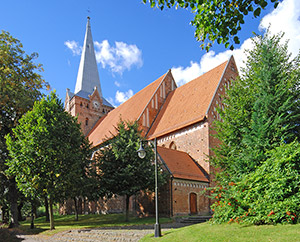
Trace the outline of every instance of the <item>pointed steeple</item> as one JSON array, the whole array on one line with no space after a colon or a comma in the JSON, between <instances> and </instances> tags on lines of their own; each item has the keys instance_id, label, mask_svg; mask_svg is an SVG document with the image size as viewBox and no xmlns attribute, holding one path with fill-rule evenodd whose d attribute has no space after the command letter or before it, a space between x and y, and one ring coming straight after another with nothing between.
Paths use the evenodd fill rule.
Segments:
<instances>
[{"instance_id":1,"label":"pointed steeple","mask_svg":"<svg viewBox=\"0 0 300 242\"><path fill-rule=\"evenodd\" d=\"M102 93L97 65L94 49L94 47L91 30L90 21L90 17L88 17L87 20L86 31L85 35L84 44L82 50L81 58L79 67L78 72L75 90L75 96L78 92L83 91L89 94L93 93L95 87L97 87L100 97L102 97Z\"/></svg>"}]
</instances>

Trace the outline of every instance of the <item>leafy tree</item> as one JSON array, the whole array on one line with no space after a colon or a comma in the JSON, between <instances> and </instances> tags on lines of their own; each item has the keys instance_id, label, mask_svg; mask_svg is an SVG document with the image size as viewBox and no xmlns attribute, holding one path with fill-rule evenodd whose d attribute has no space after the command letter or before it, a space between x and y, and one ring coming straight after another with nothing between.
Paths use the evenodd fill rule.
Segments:
<instances>
[{"instance_id":1,"label":"leafy tree","mask_svg":"<svg viewBox=\"0 0 300 242\"><path fill-rule=\"evenodd\" d=\"M95 167L93 165L89 165L89 162L83 162L77 174L74 174L72 185L65 191L66 197L72 199L74 202L74 208L75 220L78 221L79 199L86 198L90 201L95 201L99 199L99 192L100 190L97 178L97 175L95 171Z\"/></svg>"},{"instance_id":2,"label":"leafy tree","mask_svg":"<svg viewBox=\"0 0 300 242\"><path fill-rule=\"evenodd\" d=\"M300 155L300 145L297 140L289 144L284 143L268 152L269 158L253 172L246 175L239 181L235 183L231 181L227 186L217 190L214 195L217 201L212 207L215 213L213 221L217 223L225 222L252 223L258 225L265 224L288 223L293 224L299 222L300 210L300 194L299 190L300 184L300 167L299 163Z\"/></svg>"},{"instance_id":3,"label":"leafy tree","mask_svg":"<svg viewBox=\"0 0 300 242\"><path fill-rule=\"evenodd\" d=\"M35 103L32 111L27 112L19 121L19 125L13 129L13 136L10 135L6 136L9 153L12 158L6 163L9 167L8 172L16 177L16 181L19 189L25 194L34 198L43 198L47 196L49 200L50 216L50 229L54 229L53 212L53 203L60 201L68 196L66 191L73 189L77 179L81 178L80 174L84 174L83 169L88 166L91 153L89 143L82 133L76 118L65 112L61 101L57 97L53 92L41 101Z\"/></svg>"},{"instance_id":4,"label":"leafy tree","mask_svg":"<svg viewBox=\"0 0 300 242\"><path fill-rule=\"evenodd\" d=\"M259 17L261 15L261 11L265 9L270 4L276 8L281 0L147 0L143 0L144 3L149 2L151 7L157 7L163 10L165 6L169 8L173 7L188 8L194 13L195 17L191 24L196 28L195 35L197 40L204 43L200 46L208 51L213 43L224 44L227 49L231 43L230 49L234 49L234 44L239 44L240 40L237 33L242 29L242 26L245 22L244 17L252 13L255 18Z\"/></svg>"},{"instance_id":5,"label":"leafy tree","mask_svg":"<svg viewBox=\"0 0 300 242\"><path fill-rule=\"evenodd\" d=\"M5 162L8 157L8 154L4 137L8 134L12 134L12 130L18 123L18 121L22 115L32 108L34 101L40 99L42 95L40 91L46 84L38 72L42 72L42 68L40 64L35 64L34 61L38 55L34 53L30 55L25 54L23 47L19 40L12 37L8 32L2 31L0 34L0 108L0 174L1 192L0 197L7 197L6 201L0 198L1 207L8 207L6 202L10 202L11 218L10 227L18 226L18 208L17 210L18 193L16 188L14 176L7 176L5 172L7 168ZM5 196L4 191L8 191Z\"/></svg>"},{"instance_id":6,"label":"leafy tree","mask_svg":"<svg viewBox=\"0 0 300 242\"><path fill-rule=\"evenodd\" d=\"M99 183L102 190L101 193L105 196L109 198L114 194L126 197L126 221L128 221L129 213L129 200L132 195L137 195L141 190L154 189L154 165L151 161L154 155L151 147L146 145L146 157L142 159L138 157L137 152L141 139L141 132L139 131L137 122L133 123L120 120L117 127L118 134L111 140L107 146L101 148L96 159L96 166L99 172ZM160 181L163 181L163 177L160 175Z\"/></svg>"},{"instance_id":7,"label":"leafy tree","mask_svg":"<svg viewBox=\"0 0 300 242\"><path fill-rule=\"evenodd\" d=\"M281 44L282 35L270 36L268 32L263 36L259 36L254 39L255 48L248 52L248 59L242 77L236 80L226 92L223 102L225 106L225 110L219 109L218 111L222 120L214 123L218 138L221 142L220 146L214 149L215 156L211 157L214 165L222 168L217 177L220 187L212 194L217 201L215 205L215 222L223 222L229 219L235 219L245 213L249 214L248 209L253 209L252 205L263 197L273 196L262 203L265 207L258 205L252 220L246 220L255 223L284 222L282 219L266 220L266 213L269 208L279 208L279 204L285 204L297 191L297 181L285 185L289 195L284 195L285 191L274 189L270 190L267 186L275 186L274 175L279 171L283 172L279 182L289 181L289 172L295 161L288 158L288 153L284 153L281 160L276 156L285 149L290 152L292 147L298 148L297 144L289 146L288 144L299 139L299 123L300 109L299 105L300 95L299 91L300 73L300 55L292 60L287 51L287 43ZM282 169L276 166L282 163L288 165ZM297 158L297 151L289 153ZM271 161L277 162L274 166L269 165ZM268 166L278 170L267 169ZM300 169L294 171L299 175ZM260 196L256 192L260 192Z\"/></svg>"}]
</instances>

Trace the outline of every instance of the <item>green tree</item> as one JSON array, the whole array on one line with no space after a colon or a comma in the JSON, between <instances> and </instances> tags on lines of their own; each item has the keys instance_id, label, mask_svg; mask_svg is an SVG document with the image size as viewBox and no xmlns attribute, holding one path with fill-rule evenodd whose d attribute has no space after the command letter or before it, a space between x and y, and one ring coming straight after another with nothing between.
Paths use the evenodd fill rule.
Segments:
<instances>
[{"instance_id":1,"label":"green tree","mask_svg":"<svg viewBox=\"0 0 300 242\"><path fill-rule=\"evenodd\" d=\"M244 17L252 13L254 18L261 16L261 11L265 9L270 4L276 8L281 0L147 0L143 0L144 3L149 2L151 7L157 7L162 10L166 7L170 8L174 7L178 8L188 8L195 14L194 20L190 23L196 28L195 32L195 36L197 40L204 43L200 46L207 51L208 51L213 43L224 44L227 49L231 43L230 49L234 49L234 44L239 44L240 40L237 33L242 29L242 26L245 22Z\"/></svg>"},{"instance_id":2,"label":"green tree","mask_svg":"<svg viewBox=\"0 0 300 242\"><path fill-rule=\"evenodd\" d=\"M32 108L34 101L40 99L42 95L40 91L46 84L38 72L42 71L41 65L33 63L37 56L36 52L30 55L25 54L23 47L19 40L12 37L8 32L2 31L0 34L0 167L1 191L0 197L4 196L3 192L8 190L7 196L7 200L0 199L1 207L9 207L4 203L8 201L10 203L11 217L10 227L18 226L18 208L17 210L18 193L16 187L14 176L7 176L5 173L7 167L4 162L8 159L7 153L8 154L4 137L8 134L12 134L12 130L17 124L22 115Z\"/></svg>"},{"instance_id":3,"label":"green tree","mask_svg":"<svg viewBox=\"0 0 300 242\"><path fill-rule=\"evenodd\" d=\"M266 160L266 151L270 150L280 145L282 141L289 142L299 137L299 120L300 112L299 105L300 95L299 91L300 63L300 56L291 59L287 49L287 44L280 44L282 35L271 36L267 33L263 36L259 36L253 39L254 45L254 49L249 51L245 69L243 71L242 77L233 82L229 90L227 90L223 102L225 109L218 109L222 121L217 121L214 123L217 133L217 137L221 142L220 147L215 150L216 157L212 157L213 162L222 168L231 176L236 176L251 172L259 165Z\"/></svg>"},{"instance_id":4,"label":"green tree","mask_svg":"<svg viewBox=\"0 0 300 242\"><path fill-rule=\"evenodd\" d=\"M282 35L270 36L268 32L263 36L258 36L253 40L255 48L248 52L248 59L241 78L237 79L226 92L223 102L225 106L224 110L218 109L222 121L216 121L214 125L217 132L216 136L221 142L220 146L214 149L215 156L211 157L213 164L222 169L217 178L220 186L213 195L217 202L215 206L215 221L220 222L230 219L237 218L240 213L247 213L243 211L250 206L249 201L245 202L245 192L258 186L262 196L266 196L270 192L265 185L267 182L267 178L272 176L268 172L276 172L266 168L277 153L276 149L299 139L300 115L299 101L300 97L299 89L300 79L300 55L292 59L287 50L287 43L281 44ZM274 207L276 202L282 201L274 199L267 199L268 207ZM283 191L272 190L274 198L278 198ZM293 184L291 188L285 187L293 194L298 190ZM257 216L266 212L266 210L256 211ZM282 162L289 162L289 159L283 158ZM262 185L258 178L260 173ZM241 185L246 182L248 187ZM252 192L252 199L256 199Z\"/></svg>"},{"instance_id":5,"label":"green tree","mask_svg":"<svg viewBox=\"0 0 300 242\"><path fill-rule=\"evenodd\" d=\"M142 190L146 190L148 189L153 190L154 186L154 164L151 162L154 156L151 146L145 146L146 153L146 157L142 159L138 157L137 152L141 139L141 132L139 131L137 122L133 123L120 120L117 127L118 134L111 140L109 142L107 146L101 148L96 159L96 166L99 171L99 183L102 190L102 196L105 196L109 198L114 194L126 197L126 221L128 221L129 213L129 200L132 195L136 195ZM160 182L164 179L160 176Z\"/></svg>"},{"instance_id":6,"label":"green tree","mask_svg":"<svg viewBox=\"0 0 300 242\"><path fill-rule=\"evenodd\" d=\"M43 198L47 196L49 200L50 216L50 229L54 229L53 210L53 203L67 198L67 191L74 188L77 179L81 178L80 174L84 174L85 167L88 166L91 153L89 143L82 133L76 118L65 112L61 101L57 97L53 92L41 101L35 103L32 111L27 112L19 121L19 125L13 129L13 136L7 134L7 145L11 159L7 161L7 166L9 166L8 173L14 175L19 189L25 194L34 198Z\"/></svg>"},{"instance_id":7,"label":"green tree","mask_svg":"<svg viewBox=\"0 0 300 242\"><path fill-rule=\"evenodd\" d=\"M89 163L91 162L87 160L87 162L82 162L81 167L81 169L79 169L78 173L74 174L72 183L70 187L65 191L66 197L72 199L74 202L74 208L75 220L78 221L79 199L83 199L87 198L90 201L97 201L99 198L99 191L101 190L98 183L96 171L94 166Z\"/></svg>"},{"instance_id":8,"label":"green tree","mask_svg":"<svg viewBox=\"0 0 300 242\"><path fill-rule=\"evenodd\" d=\"M293 224L299 222L300 210L300 194L299 190L300 184L300 168L299 164L300 154L300 146L298 140L288 144L284 143L268 152L268 159L254 171L244 176L237 183L231 182L227 186L217 189L214 195L217 201L212 207L215 213L214 214L213 222L218 223L227 222L250 223L258 225L265 224L288 223Z\"/></svg>"}]
</instances>

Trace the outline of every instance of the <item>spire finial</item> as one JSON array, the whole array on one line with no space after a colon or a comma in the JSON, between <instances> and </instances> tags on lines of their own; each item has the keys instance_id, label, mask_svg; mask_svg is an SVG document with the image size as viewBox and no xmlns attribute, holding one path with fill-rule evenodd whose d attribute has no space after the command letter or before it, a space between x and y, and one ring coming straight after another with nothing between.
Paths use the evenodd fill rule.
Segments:
<instances>
[{"instance_id":1,"label":"spire finial","mask_svg":"<svg viewBox=\"0 0 300 242\"><path fill-rule=\"evenodd\" d=\"M87 10L88 14L87 19L90 20L90 14L91 12L89 6Z\"/></svg>"}]
</instances>

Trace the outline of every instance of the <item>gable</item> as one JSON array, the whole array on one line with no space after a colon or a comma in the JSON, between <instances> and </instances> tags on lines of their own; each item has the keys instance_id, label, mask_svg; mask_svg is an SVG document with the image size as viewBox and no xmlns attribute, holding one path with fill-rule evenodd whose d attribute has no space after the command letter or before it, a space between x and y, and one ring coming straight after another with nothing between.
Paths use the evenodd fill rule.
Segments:
<instances>
[{"instance_id":1,"label":"gable","mask_svg":"<svg viewBox=\"0 0 300 242\"><path fill-rule=\"evenodd\" d=\"M147 132L155 117L159 111L166 97L171 90L170 88L176 88L176 83L175 86L170 84L173 82L175 83L172 76L170 72L168 72L162 76L140 91L118 107L111 111L106 115L99 120L94 127L88 134L89 141L93 143L93 147L99 145L116 135L116 128L121 118L124 121L138 121L140 128L146 132Z\"/></svg>"},{"instance_id":2,"label":"gable","mask_svg":"<svg viewBox=\"0 0 300 242\"><path fill-rule=\"evenodd\" d=\"M200 121L204 120L207 115L208 110L228 62L227 61L211 70L186 84L174 90L168 97L158 116L148 134L148 138L150 139L170 133Z\"/></svg>"}]
</instances>

